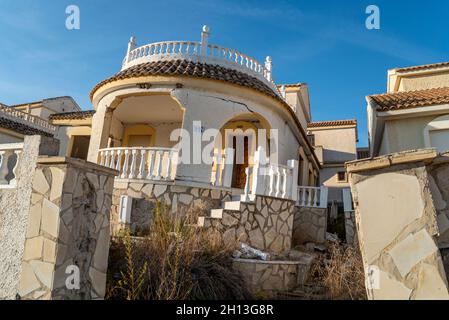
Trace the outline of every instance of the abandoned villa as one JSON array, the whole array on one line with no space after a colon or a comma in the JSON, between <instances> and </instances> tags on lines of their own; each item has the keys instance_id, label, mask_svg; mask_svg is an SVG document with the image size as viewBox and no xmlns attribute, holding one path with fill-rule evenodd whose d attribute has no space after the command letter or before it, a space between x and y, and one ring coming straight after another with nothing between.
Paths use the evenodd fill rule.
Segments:
<instances>
[{"instance_id":1,"label":"abandoned villa","mask_svg":"<svg viewBox=\"0 0 449 320\"><path fill-rule=\"evenodd\" d=\"M50 300L55 299L101 299L105 298L110 240L128 226L135 239L151 226L153 209L161 202L171 213L202 212L191 227L216 230L225 242L241 244L260 255L250 259L234 255L233 264L253 292L288 292L305 283L316 251L320 251L333 238L360 249L365 270L366 290L369 299L449 299L447 276L449 269L449 173L449 144L449 63L393 69L388 72L387 92L366 97L369 134L369 148L358 148L357 120L351 119L333 119L326 121L313 121L307 83L282 84L274 82L275 60L270 57L261 62L239 51L210 43L210 29L204 25L200 41L166 41L138 46L134 37L130 38L119 72L96 85L90 93L93 110L84 110L70 97L58 97L17 105L0 105L0 299ZM80 269L80 290L73 290L66 287L67 268L73 265ZM259 258L265 254L272 259Z\"/></svg>"}]
</instances>

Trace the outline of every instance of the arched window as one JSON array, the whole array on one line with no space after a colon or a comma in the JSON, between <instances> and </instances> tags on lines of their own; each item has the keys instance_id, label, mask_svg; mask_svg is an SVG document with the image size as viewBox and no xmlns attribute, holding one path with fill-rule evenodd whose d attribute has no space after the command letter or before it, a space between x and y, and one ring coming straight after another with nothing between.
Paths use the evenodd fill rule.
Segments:
<instances>
[{"instance_id":1,"label":"arched window","mask_svg":"<svg viewBox=\"0 0 449 320\"><path fill-rule=\"evenodd\" d=\"M434 119L425 127L424 132L424 139L425 147L430 148L436 148L438 152L444 152L449 151L449 115L445 115Z\"/></svg>"}]
</instances>

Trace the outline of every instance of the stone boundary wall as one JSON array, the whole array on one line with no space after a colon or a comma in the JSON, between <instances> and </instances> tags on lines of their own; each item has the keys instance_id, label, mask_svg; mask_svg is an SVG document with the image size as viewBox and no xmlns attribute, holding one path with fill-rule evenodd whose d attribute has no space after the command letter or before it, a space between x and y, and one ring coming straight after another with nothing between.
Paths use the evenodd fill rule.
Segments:
<instances>
[{"instance_id":1,"label":"stone boundary wall","mask_svg":"<svg viewBox=\"0 0 449 320\"><path fill-rule=\"evenodd\" d=\"M172 212L185 213L191 210L197 210L200 215L208 215L211 209L220 208L222 202L231 199L231 191L223 189L199 187L192 187L161 182L156 183L129 182L115 181L112 202L112 213L111 217L112 229L114 235L124 226L119 222L120 198L123 194L133 198L130 227L133 232L146 229L150 224L152 217L152 212L158 201L169 207Z\"/></svg>"},{"instance_id":2,"label":"stone boundary wall","mask_svg":"<svg viewBox=\"0 0 449 320\"><path fill-rule=\"evenodd\" d=\"M58 141L50 137L34 136L26 136L24 140L24 147L21 156L21 161L17 170L17 188L13 189L0 189L0 296L0 300L5 299L15 299L18 290L25 239L28 221L28 213L30 208L31 186L39 155L47 155L52 156L58 154Z\"/></svg>"},{"instance_id":3,"label":"stone boundary wall","mask_svg":"<svg viewBox=\"0 0 449 320\"><path fill-rule=\"evenodd\" d=\"M293 246L302 245L311 242L318 244L323 244L327 240L325 239L327 228L327 208L298 207L296 207L294 212L293 233Z\"/></svg>"},{"instance_id":4,"label":"stone boundary wall","mask_svg":"<svg viewBox=\"0 0 449 320\"><path fill-rule=\"evenodd\" d=\"M265 261L246 259L233 259L233 268L240 273L249 289L254 295L265 293L263 294L274 295L277 293L290 291L303 284L310 267L311 266L299 261Z\"/></svg>"},{"instance_id":5,"label":"stone boundary wall","mask_svg":"<svg viewBox=\"0 0 449 320\"><path fill-rule=\"evenodd\" d=\"M393 154L373 159L363 160L346 163L350 184L354 199L355 213L359 245L361 250L366 272L365 276L369 284L367 291L369 299L398 299L402 300L413 299L449 299L447 280L439 247L439 237L444 229L447 216L445 201L449 192L449 159L446 154L439 156L434 149L426 149Z\"/></svg>"},{"instance_id":6,"label":"stone boundary wall","mask_svg":"<svg viewBox=\"0 0 449 320\"><path fill-rule=\"evenodd\" d=\"M293 214L295 207L295 201L276 199L264 196L256 196L254 203L241 203L240 211L232 211L224 210L222 219L208 219L209 224L204 225L220 232L223 236L224 241L227 243L240 241L260 250L266 251L276 254L285 254L291 249L293 228Z\"/></svg>"},{"instance_id":7,"label":"stone boundary wall","mask_svg":"<svg viewBox=\"0 0 449 320\"><path fill-rule=\"evenodd\" d=\"M68 158L53 157L49 158L40 158L33 178L30 210L18 293L22 299L32 300L67 299L72 300L104 299L105 292L110 236L109 218L114 177L118 172L86 161ZM66 274L68 266L76 266L79 271L79 289L67 288L66 280L73 271Z\"/></svg>"}]
</instances>

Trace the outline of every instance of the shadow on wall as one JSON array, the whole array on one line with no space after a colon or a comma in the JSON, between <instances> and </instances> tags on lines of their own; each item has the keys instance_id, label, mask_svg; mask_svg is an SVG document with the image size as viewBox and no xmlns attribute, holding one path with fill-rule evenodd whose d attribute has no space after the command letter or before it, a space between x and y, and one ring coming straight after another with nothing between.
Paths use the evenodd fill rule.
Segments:
<instances>
[{"instance_id":1,"label":"shadow on wall","mask_svg":"<svg viewBox=\"0 0 449 320\"><path fill-rule=\"evenodd\" d=\"M335 150L328 149L324 149L323 152L323 162L325 163L330 162L328 163L336 162L341 163L354 160L357 158L357 154L355 153L343 152Z\"/></svg>"}]
</instances>

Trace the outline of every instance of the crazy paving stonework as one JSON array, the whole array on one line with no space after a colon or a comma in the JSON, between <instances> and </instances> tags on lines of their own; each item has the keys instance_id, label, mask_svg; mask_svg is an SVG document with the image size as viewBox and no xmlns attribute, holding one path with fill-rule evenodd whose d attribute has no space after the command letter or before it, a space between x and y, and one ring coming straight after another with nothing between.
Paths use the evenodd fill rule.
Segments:
<instances>
[{"instance_id":1,"label":"crazy paving stonework","mask_svg":"<svg viewBox=\"0 0 449 320\"><path fill-rule=\"evenodd\" d=\"M350 245L357 245L358 242L357 237L356 231L355 212L353 211L347 211L349 212L345 212L345 227L346 243Z\"/></svg>"},{"instance_id":2,"label":"crazy paving stonework","mask_svg":"<svg viewBox=\"0 0 449 320\"><path fill-rule=\"evenodd\" d=\"M363 257L368 285L368 298L373 299L449 299L447 281L440 251L438 247L440 241L439 236L445 228L446 209L444 197L449 192L448 175L449 162L446 157L438 157L434 150L420 150L389 155L370 160L357 161L347 164L351 189L354 197L355 213L359 244Z\"/></svg>"},{"instance_id":3,"label":"crazy paving stonework","mask_svg":"<svg viewBox=\"0 0 449 320\"><path fill-rule=\"evenodd\" d=\"M61 158L41 158L35 172L32 187L31 201L19 288L18 293L22 299L100 299L104 297L105 291L110 235L109 219L114 175L116 171L80 160ZM79 289L67 289L66 282L69 274L65 274L69 266L76 266L79 270Z\"/></svg>"},{"instance_id":4,"label":"crazy paving stonework","mask_svg":"<svg viewBox=\"0 0 449 320\"><path fill-rule=\"evenodd\" d=\"M286 292L295 289L299 285L298 280L302 278L303 269L304 267L303 263L296 261L266 261L243 259L233 259L233 268L241 274L249 289L254 294L262 293L274 294L280 292Z\"/></svg>"},{"instance_id":5,"label":"crazy paving stonework","mask_svg":"<svg viewBox=\"0 0 449 320\"><path fill-rule=\"evenodd\" d=\"M222 202L231 199L230 191L217 189L211 189L168 184L163 182L159 183L139 183L115 181L112 203L112 232L115 233L123 227L123 224L119 222L119 215L120 197L124 194L133 198L130 228L132 232L137 232L146 230L151 222L153 210L158 202L169 207L172 212L176 212L184 214L190 210L194 210L206 212L213 208L218 208Z\"/></svg>"},{"instance_id":6,"label":"crazy paving stonework","mask_svg":"<svg viewBox=\"0 0 449 320\"><path fill-rule=\"evenodd\" d=\"M17 184L17 188L0 188L0 286L0 300L7 299L15 299L17 292L20 277L26 232L29 215L31 191L31 186L36 165L37 160L39 155L53 155L58 153L58 146L54 139L41 136L26 136L24 140L24 144L19 165L16 171Z\"/></svg>"},{"instance_id":7,"label":"crazy paving stonework","mask_svg":"<svg viewBox=\"0 0 449 320\"><path fill-rule=\"evenodd\" d=\"M241 202L239 211L224 210L221 219L206 218L204 226L219 231L222 235L225 242L244 242L257 249L270 252L276 254L282 254L287 252L291 249L293 226L293 213L295 209L295 201L277 199L261 196L256 196L255 202L247 203Z\"/></svg>"},{"instance_id":8,"label":"crazy paving stonework","mask_svg":"<svg viewBox=\"0 0 449 320\"><path fill-rule=\"evenodd\" d=\"M325 238L327 227L327 208L318 208L304 207L296 208L294 215L293 230L293 246L304 244L310 242L321 244L325 242Z\"/></svg>"}]
</instances>

